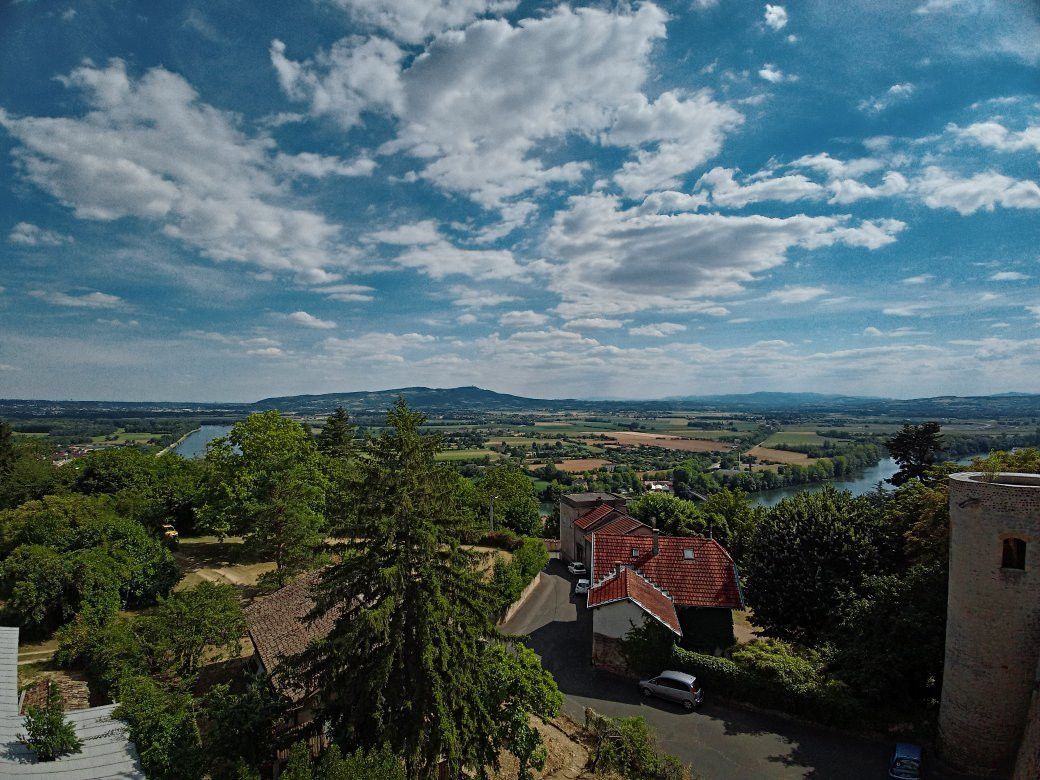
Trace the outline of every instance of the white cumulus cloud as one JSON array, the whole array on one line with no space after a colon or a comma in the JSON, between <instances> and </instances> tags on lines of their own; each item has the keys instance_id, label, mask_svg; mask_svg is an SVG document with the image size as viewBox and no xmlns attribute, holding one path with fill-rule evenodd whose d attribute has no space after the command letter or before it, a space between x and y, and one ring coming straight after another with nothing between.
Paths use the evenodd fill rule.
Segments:
<instances>
[{"instance_id":1,"label":"white cumulus cloud","mask_svg":"<svg viewBox=\"0 0 1040 780\"><path fill-rule=\"evenodd\" d=\"M788 24L788 15L783 5L765 4L764 19L766 25L775 31L783 29Z\"/></svg>"},{"instance_id":2,"label":"white cumulus cloud","mask_svg":"<svg viewBox=\"0 0 1040 780\"><path fill-rule=\"evenodd\" d=\"M131 216L152 222L164 233L212 259L254 264L268 271L292 271L307 279L334 278L324 267L344 264L352 250L338 243L339 228L314 211L293 207L285 165L312 169L310 175L331 164L326 157L278 157L271 138L243 133L237 116L203 103L186 79L163 68L153 68L135 80L121 60L113 60L103 67L85 63L60 80L65 86L83 96L90 109L78 117L15 117L0 109L0 124L17 142L13 152L20 175L65 204L81 219L108 221Z\"/></svg>"},{"instance_id":3,"label":"white cumulus cloud","mask_svg":"<svg viewBox=\"0 0 1040 780\"><path fill-rule=\"evenodd\" d=\"M12 229L8 237L10 242L26 246L59 246L73 241L72 237L55 231L47 230L31 223L25 222L19 222Z\"/></svg>"},{"instance_id":4,"label":"white cumulus cloud","mask_svg":"<svg viewBox=\"0 0 1040 780\"><path fill-rule=\"evenodd\" d=\"M629 328L629 335L662 338L687 330L686 326L678 323L666 322L652 323L641 326Z\"/></svg>"},{"instance_id":5,"label":"white cumulus cloud","mask_svg":"<svg viewBox=\"0 0 1040 780\"><path fill-rule=\"evenodd\" d=\"M304 311L296 311L286 316L290 321L304 327L316 329L332 329L337 327L335 321L323 320L312 315Z\"/></svg>"},{"instance_id":6,"label":"white cumulus cloud","mask_svg":"<svg viewBox=\"0 0 1040 780\"><path fill-rule=\"evenodd\" d=\"M531 310L524 310L522 311L513 311L503 314L499 319L499 324L505 327L529 327L543 324L549 320L548 316Z\"/></svg>"},{"instance_id":7,"label":"white cumulus cloud","mask_svg":"<svg viewBox=\"0 0 1040 780\"><path fill-rule=\"evenodd\" d=\"M42 300L51 305L75 308L100 309L127 309L127 304L119 296L98 292L87 293L82 295L74 295L61 292L52 292L41 290L31 290L28 294L33 297Z\"/></svg>"},{"instance_id":8,"label":"white cumulus cloud","mask_svg":"<svg viewBox=\"0 0 1040 780\"><path fill-rule=\"evenodd\" d=\"M813 286L797 286L787 285L782 288L772 291L765 296L769 300L774 300L784 304L795 304L807 302L815 299L830 292L825 288Z\"/></svg>"}]
</instances>

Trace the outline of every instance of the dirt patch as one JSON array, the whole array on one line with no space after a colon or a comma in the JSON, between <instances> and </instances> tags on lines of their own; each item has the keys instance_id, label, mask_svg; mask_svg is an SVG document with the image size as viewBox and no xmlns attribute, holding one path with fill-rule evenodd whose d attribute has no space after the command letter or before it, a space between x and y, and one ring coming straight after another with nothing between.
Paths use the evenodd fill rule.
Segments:
<instances>
[{"instance_id":1,"label":"dirt patch","mask_svg":"<svg viewBox=\"0 0 1040 780\"><path fill-rule=\"evenodd\" d=\"M724 442L702 439L676 437L658 434L635 432L617 432L601 431L593 435L606 435L620 444L633 445L647 445L683 451L698 452L724 452L729 450L730 446Z\"/></svg>"},{"instance_id":2,"label":"dirt patch","mask_svg":"<svg viewBox=\"0 0 1040 780\"><path fill-rule=\"evenodd\" d=\"M577 738L581 731L580 727L565 716L561 716L547 724L534 717L531 721L541 735L548 754L544 769L531 773L535 780L574 780L594 777L584 769L588 759L588 751ZM501 766L500 770L491 774L492 780L515 780L518 774L518 763L513 755L503 752L500 756Z\"/></svg>"},{"instance_id":3,"label":"dirt patch","mask_svg":"<svg viewBox=\"0 0 1040 780\"><path fill-rule=\"evenodd\" d=\"M186 576L176 585L175 590L182 590L190 588L204 581L229 584L242 588L253 588L262 574L276 569L275 562L245 560L243 547L240 539L228 539L223 543L203 538L183 540L174 554Z\"/></svg>"},{"instance_id":4,"label":"dirt patch","mask_svg":"<svg viewBox=\"0 0 1040 780\"><path fill-rule=\"evenodd\" d=\"M761 460L768 460L788 464L812 464L816 461L803 453L757 446L748 451L748 454L753 456Z\"/></svg>"}]
</instances>

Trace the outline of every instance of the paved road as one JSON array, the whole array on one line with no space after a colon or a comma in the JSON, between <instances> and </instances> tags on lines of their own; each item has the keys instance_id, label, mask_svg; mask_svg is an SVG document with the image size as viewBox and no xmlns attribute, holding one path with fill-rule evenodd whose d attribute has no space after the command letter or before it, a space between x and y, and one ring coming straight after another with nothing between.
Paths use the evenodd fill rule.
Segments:
<instances>
[{"instance_id":1,"label":"paved road","mask_svg":"<svg viewBox=\"0 0 1040 780\"><path fill-rule=\"evenodd\" d=\"M527 602L503 627L507 633L528 635L527 644L541 656L544 666L552 672L565 696L564 712L582 723L586 705L603 714L618 716L643 715L655 729L662 749L674 754L708 780L738 780L811 778L815 780L865 780L885 777L889 744L862 740L766 714L752 712L711 700L711 690L701 708L690 714L670 703L643 700L633 682L593 670L589 662L591 646L591 613L571 596L572 580L559 560L553 560Z\"/></svg>"}]
</instances>

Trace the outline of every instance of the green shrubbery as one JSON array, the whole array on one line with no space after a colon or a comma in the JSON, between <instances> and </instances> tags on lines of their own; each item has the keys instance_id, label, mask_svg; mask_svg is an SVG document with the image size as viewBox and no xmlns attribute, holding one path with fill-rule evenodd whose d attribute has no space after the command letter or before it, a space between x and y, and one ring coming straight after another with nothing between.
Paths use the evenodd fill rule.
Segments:
<instances>
[{"instance_id":1,"label":"green shrubbery","mask_svg":"<svg viewBox=\"0 0 1040 780\"><path fill-rule=\"evenodd\" d=\"M525 537L520 540L519 546L514 550L512 559L507 563L500 559L496 561L493 574L493 585L499 595L501 608L505 609L520 597L524 590L547 564L549 559L548 551L543 540L531 537Z\"/></svg>"},{"instance_id":2,"label":"green shrubbery","mask_svg":"<svg viewBox=\"0 0 1040 780\"><path fill-rule=\"evenodd\" d=\"M585 727L593 742L589 760L589 769L594 773L602 772L616 773L627 780L687 780L690 776L689 770L673 755L658 753L655 736L644 717L605 717L586 707L585 714Z\"/></svg>"},{"instance_id":3,"label":"green shrubbery","mask_svg":"<svg viewBox=\"0 0 1040 780\"><path fill-rule=\"evenodd\" d=\"M785 643L772 640L747 644L735 652L732 660L676 648L673 657L677 669L695 675L706 690L718 695L785 712L828 725L845 727L862 726L868 720L868 711L862 702L851 695L844 683L824 677L814 663L820 661L810 653L797 651Z\"/></svg>"}]
</instances>

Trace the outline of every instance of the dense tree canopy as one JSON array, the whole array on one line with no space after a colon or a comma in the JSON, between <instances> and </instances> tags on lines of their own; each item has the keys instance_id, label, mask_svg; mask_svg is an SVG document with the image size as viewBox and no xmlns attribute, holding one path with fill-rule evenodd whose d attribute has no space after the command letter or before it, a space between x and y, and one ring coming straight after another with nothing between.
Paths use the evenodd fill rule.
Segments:
<instances>
[{"instance_id":1,"label":"dense tree canopy","mask_svg":"<svg viewBox=\"0 0 1040 780\"><path fill-rule=\"evenodd\" d=\"M919 479L925 476L928 470L938 462L943 446L939 422L927 422L919 425L905 424L900 432L885 443L892 457L899 465L899 470L888 481L893 485L898 487L913 479Z\"/></svg>"},{"instance_id":2,"label":"dense tree canopy","mask_svg":"<svg viewBox=\"0 0 1040 780\"><path fill-rule=\"evenodd\" d=\"M480 520L488 516L493 496L495 528L507 528L521 535L539 535L540 527L539 508L533 484L525 472L514 466L496 466L487 470L481 478L473 495L474 501L473 512Z\"/></svg>"},{"instance_id":3,"label":"dense tree canopy","mask_svg":"<svg viewBox=\"0 0 1040 780\"><path fill-rule=\"evenodd\" d=\"M770 634L781 638L811 642L827 636L842 618L849 603L862 593L865 577L878 573L878 543L883 530L880 520L863 501L828 486L819 491L802 493L782 501L770 510L759 526L747 555L745 595L758 623Z\"/></svg>"},{"instance_id":4,"label":"dense tree canopy","mask_svg":"<svg viewBox=\"0 0 1040 780\"><path fill-rule=\"evenodd\" d=\"M648 493L629 505L628 511L632 516L648 525L656 526L663 534L678 536L707 536L707 524L705 518L698 512L696 504L669 494L668 493Z\"/></svg>"},{"instance_id":5,"label":"dense tree canopy","mask_svg":"<svg viewBox=\"0 0 1040 780\"><path fill-rule=\"evenodd\" d=\"M290 575L306 568L323 542L325 501L328 483L317 448L306 430L294 421L272 411L253 415L233 427L228 437L211 442L206 458L207 476L203 503L198 512L198 527L222 538L232 533L243 533L248 550L260 558L276 561L279 576Z\"/></svg>"}]
</instances>

